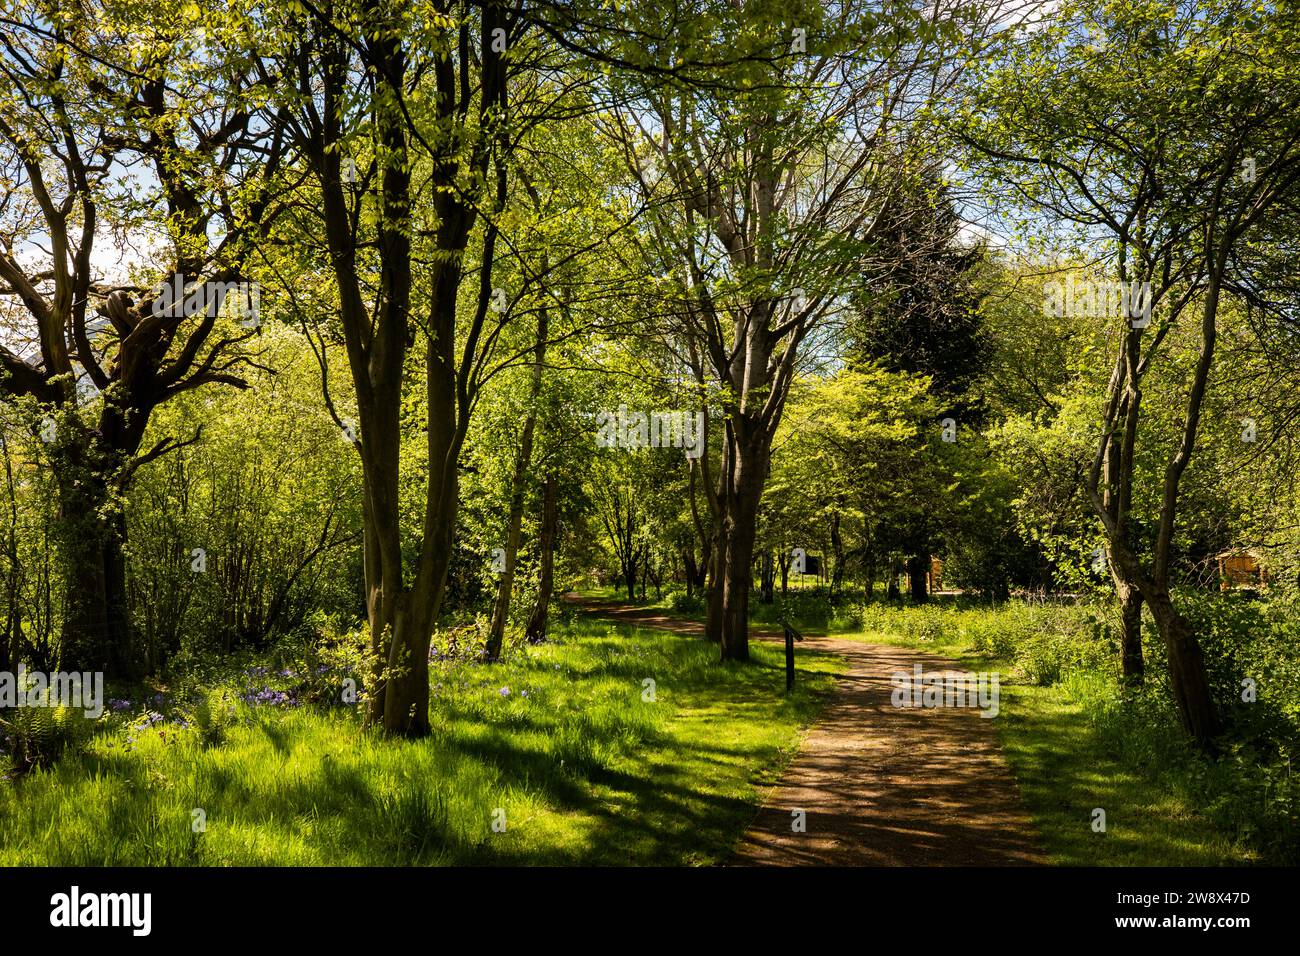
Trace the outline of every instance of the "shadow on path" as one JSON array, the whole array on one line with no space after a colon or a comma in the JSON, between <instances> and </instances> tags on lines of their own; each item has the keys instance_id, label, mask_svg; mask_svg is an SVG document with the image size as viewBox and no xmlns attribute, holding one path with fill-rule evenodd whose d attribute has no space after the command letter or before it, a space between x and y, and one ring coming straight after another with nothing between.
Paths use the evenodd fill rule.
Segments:
<instances>
[{"instance_id":1,"label":"shadow on path","mask_svg":"<svg viewBox=\"0 0 1300 956\"><path fill-rule=\"evenodd\" d=\"M803 647L837 654L848 662L848 672L838 676L835 694L819 722L806 733L795 761L768 794L730 862L737 865L979 865L1044 865L1048 862L998 744L992 721L973 708L914 708L893 706L891 676L922 664L925 671L957 671L953 662L909 649L826 636L807 635ZM704 637L704 626L656 611L610 601L564 595L589 614L632 625L658 628L689 636ZM781 641L782 632L754 626L751 637ZM793 831L796 810L804 813L806 832Z\"/></svg>"}]
</instances>

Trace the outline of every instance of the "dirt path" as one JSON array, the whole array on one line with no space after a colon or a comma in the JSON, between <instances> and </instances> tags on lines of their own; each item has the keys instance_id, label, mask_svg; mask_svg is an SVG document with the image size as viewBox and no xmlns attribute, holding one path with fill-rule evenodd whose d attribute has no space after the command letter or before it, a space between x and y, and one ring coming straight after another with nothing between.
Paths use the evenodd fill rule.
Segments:
<instances>
[{"instance_id":1,"label":"dirt path","mask_svg":"<svg viewBox=\"0 0 1300 956\"><path fill-rule=\"evenodd\" d=\"M768 792L758 815L738 847L733 862L740 865L1031 865L1048 863L997 742L993 722L972 708L906 708L893 706L891 675L921 662L926 672L953 669L953 663L908 649L822 636L810 636L798 647L826 651L842 656L849 665L821 719L804 737L799 754L780 782ZM591 613L623 623L667 629L684 635L703 636L703 626L650 610L590 599L579 602ZM794 811L805 812L806 832L793 832ZM781 634L755 628L751 635L766 640L779 640Z\"/></svg>"}]
</instances>

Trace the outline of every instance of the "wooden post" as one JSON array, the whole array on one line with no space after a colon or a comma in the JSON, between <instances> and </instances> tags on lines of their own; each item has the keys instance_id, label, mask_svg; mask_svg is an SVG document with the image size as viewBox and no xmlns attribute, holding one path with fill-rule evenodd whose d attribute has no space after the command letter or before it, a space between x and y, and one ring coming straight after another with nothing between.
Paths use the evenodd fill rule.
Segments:
<instances>
[{"instance_id":1,"label":"wooden post","mask_svg":"<svg viewBox=\"0 0 1300 956\"><path fill-rule=\"evenodd\" d=\"M787 694L793 689L795 676L794 661L794 649L793 632L788 626L785 629L786 685L786 690Z\"/></svg>"},{"instance_id":2,"label":"wooden post","mask_svg":"<svg viewBox=\"0 0 1300 956\"><path fill-rule=\"evenodd\" d=\"M793 688L795 678L794 657L794 640L803 641L803 636L787 622L783 622L785 645L786 675L786 691L787 695Z\"/></svg>"}]
</instances>

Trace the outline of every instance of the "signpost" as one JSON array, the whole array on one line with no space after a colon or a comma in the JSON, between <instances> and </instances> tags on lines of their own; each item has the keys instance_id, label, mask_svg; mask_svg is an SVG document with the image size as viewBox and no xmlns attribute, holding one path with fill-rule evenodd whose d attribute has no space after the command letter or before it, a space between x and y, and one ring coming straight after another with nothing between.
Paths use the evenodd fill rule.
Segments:
<instances>
[{"instance_id":1,"label":"signpost","mask_svg":"<svg viewBox=\"0 0 1300 956\"><path fill-rule=\"evenodd\" d=\"M793 689L795 677L794 658L794 641L803 641L803 637L788 621L782 620L785 642L786 678L786 690L787 694Z\"/></svg>"}]
</instances>

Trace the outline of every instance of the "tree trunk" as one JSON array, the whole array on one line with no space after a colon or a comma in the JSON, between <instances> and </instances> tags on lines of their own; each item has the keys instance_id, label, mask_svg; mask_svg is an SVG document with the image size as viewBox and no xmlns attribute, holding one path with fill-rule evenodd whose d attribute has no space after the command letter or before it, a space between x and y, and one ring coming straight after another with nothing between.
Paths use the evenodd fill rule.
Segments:
<instances>
[{"instance_id":1,"label":"tree trunk","mask_svg":"<svg viewBox=\"0 0 1300 956\"><path fill-rule=\"evenodd\" d=\"M19 584L22 571L17 541L19 516L11 453L2 429L0 429L0 452L3 456L7 498L9 503L5 554L7 565L5 583L6 610L3 634L0 634L0 671L10 672L15 670L21 653L21 633L22 621L19 598Z\"/></svg>"},{"instance_id":2,"label":"tree trunk","mask_svg":"<svg viewBox=\"0 0 1300 956\"><path fill-rule=\"evenodd\" d=\"M124 551L126 533L125 516L112 503L107 481L97 475L89 475L73 463L64 474L65 480L61 489L61 527L69 569L66 584L66 615L62 625L60 665L63 670L101 672L110 677L138 678L131 651Z\"/></svg>"},{"instance_id":3,"label":"tree trunk","mask_svg":"<svg viewBox=\"0 0 1300 956\"><path fill-rule=\"evenodd\" d=\"M513 475L511 501L507 525L504 570L500 579L486 649L486 658L490 663L499 660L512 598L513 583L517 564L528 474L532 459L533 439L537 415L537 407L541 392L542 377L549 323L549 310L542 307L538 313L533 365L528 407Z\"/></svg>"},{"instance_id":4,"label":"tree trunk","mask_svg":"<svg viewBox=\"0 0 1300 956\"><path fill-rule=\"evenodd\" d=\"M872 600L877 569L876 553L872 547L870 537L864 545L863 561L865 578L864 595L867 601Z\"/></svg>"},{"instance_id":5,"label":"tree trunk","mask_svg":"<svg viewBox=\"0 0 1300 956\"><path fill-rule=\"evenodd\" d=\"M722 531L723 523L720 514L715 514L715 525L711 545L708 597L705 634L708 639L715 642L721 642L721 622L724 605L724 580L725 559L724 552L725 544Z\"/></svg>"},{"instance_id":6,"label":"tree trunk","mask_svg":"<svg viewBox=\"0 0 1300 956\"><path fill-rule=\"evenodd\" d=\"M429 670L428 650L431 633L430 627L409 613L410 600L403 600L390 648L383 717L384 728L389 734L414 738L428 735Z\"/></svg>"},{"instance_id":7,"label":"tree trunk","mask_svg":"<svg viewBox=\"0 0 1300 956\"><path fill-rule=\"evenodd\" d=\"M1174 608L1167 587L1144 576L1134 553L1120 543L1112 541L1111 546L1114 560L1123 579L1137 581L1142 591L1142 598L1150 609L1166 648L1171 687L1183 729L1204 751L1213 751L1213 741L1221 728L1213 703L1202 651L1191 624Z\"/></svg>"},{"instance_id":8,"label":"tree trunk","mask_svg":"<svg viewBox=\"0 0 1300 956\"><path fill-rule=\"evenodd\" d=\"M485 649L487 662L499 661L506 625L508 620L520 542L528 466L531 458L534 419L531 413L525 423L523 436L512 478L512 490L504 550L504 568L500 577Z\"/></svg>"},{"instance_id":9,"label":"tree trunk","mask_svg":"<svg viewBox=\"0 0 1300 956\"><path fill-rule=\"evenodd\" d=\"M728 536L723 589L721 640L722 660L749 660L748 633L748 603L752 587L752 567L754 532L752 523L746 525L738 523Z\"/></svg>"},{"instance_id":10,"label":"tree trunk","mask_svg":"<svg viewBox=\"0 0 1300 956\"><path fill-rule=\"evenodd\" d=\"M542 517L539 538L540 561L539 584L537 599L525 630L526 639L531 643L538 643L544 640L547 634L550 602L553 588L554 549L557 526L557 511L556 502L557 484L554 474L547 474L543 484L543 498Z\"/></svg>"},{"instance_id":11,"label":"tree trunk","mask_svg":"<svg viewBox=\"0 0 1300 956\"><path fill-rule=\"evenodd\" d=\"M841 517L837 511L831 516L830 531L834 566L830 583L829 595L833 600L842 585L844 559L843 543L840 529Z\"/></svg>"},{"instance_id":12,"label":"tree trunk","mask_svg":"<svg viewBox=\"0 0 1300 956\"><path fill-rule=\"evenodd\" d=\"M364 577L373 656L368 723L380 723L388 736L418 737L428 733L428 649L446 586L458 511L458 462L479 387L472 370L482 351L482 334L493 295L492 274L499 225L494 217L485 226L477 271L478 296L468 325L458 330L458 299L466 247L481 205L503 210L508 196L506 151L500 128L490 134L482 121L475 127L484 139L471 149L441 152L422 175L427 176L431 218L436 219L435 254L428 268L429 288L427 315L412 316L412 198L407 115L400 105L411 66L399 31L367 29L362 54L374 71L375 85L366 99L373 136L384 157L375 186L375 241L360 242L341 170L345 102L353 79L345 46L332 40L325 43L320 75L321 126L308 137L307 147L319 178L325 233L339 296L338 310L358 411L364 499ZM403 458L401 416L408 351L418 328L424 332L425 357L427 477L418 555L412 568L403 558L399 476ZM436 120L449 130L468 129L470 63L463 59L459 75L450 56L430 71L439 91ZM480 47L478 98L480 118L506 107L506 69L502 52L486 42ZM380 268L375 309L368 308L357 262L357 249L373 245ZM482 36L504 28L504 9L489 4L483 8ZM468 195L453 185L473 180L485 184ZM371 22L383 12L367 2L362 19ZM494 195L487 190L494 171Z\"/></svg>"},{"instance_id":13,"label":"tree trunk","mask_svg":"<svg viewBox=\"0 0 1300 956\"><path fill-rule=\"evenodd\" d=\"M1225 246L1216 254L1203 307L1201 326L1202 343L1186 399L1186 414L1178 447L1167 463L1160 502L1157 540L1149 572L1142 566L1130 541L1128 520L1141 399L1140 378L1143 366L1139 356L1140 333L1130 333L1111 373L1105 422L1107 426L1087 484L1090 500L1107 530L1112 573L1126 615L1123 665L1126 679L1132 676L1132 668L1140 666L1140 604L1121 590L1121 586L1140 590L1166 647L1170 680L1182 727L1201 749L1211 753L1220 727L1208 681L1202 652L1190 623L1174 608L1170 597L1169 574L1181 479L1194 451L1201 411L1213 361L1217 333L1215 323L1222 277L1229 251ZM1105 487L1100 489L1099 477L1105 473Z\"/></svg>"},{"instance_id":14,"label":"tree trunk","mask_svg":"<svg viewBox=\"0 0 1300 956\"><path fill-rule=\"evenodd\" d=\"M1165 643L1171 684L1183 729L1205 749L1211 749L1213 739L1220 733L1220 724L1214 707L1204 663L1203 653L1191 625L1173 606L1167 595L1157 595L1149 604Z\"/></svg>"},{"instance_id":15,"label":"tree trunk","mask_svg":"<svg viewBox=\"0 0 1300 956\"><path fill-rule=\"evenodd\" d=\"M908 560L907 567L910 595L913 601L920 603L926 602L928 598L927 578L930 565L930 559L928 554L923 553L914 556Z\"/></svg>"},{"instance_id":16,"label":"tree trunk","mask_svg":"<svg viewBox=\"0 0 1300 956\"><path fill-rule=\"evenodd\" d=\"M1124 682L1132 686L1141 686L1144 680L1144 661L1141 634L1141 613L1143 602L1140 590L1115 576L1115 585L1121 608L1121 645L1122 677Z\"/></svg>"},{"instance_id":17,"label":"tree trunk","mask_svg":"<svg viewBox=\"0 0 1300 956\"><path fill-rule=\"evenodd\" d=\"M752 589L753 555L756 533L756 522L766 468L767 444L760 439L757 447L735 442L729 443L719 495L721 516L719 540L721 547L718 579L705 630L720 642L722 660L748 660L748 603Z\"/></svg>"}]
</instances>

